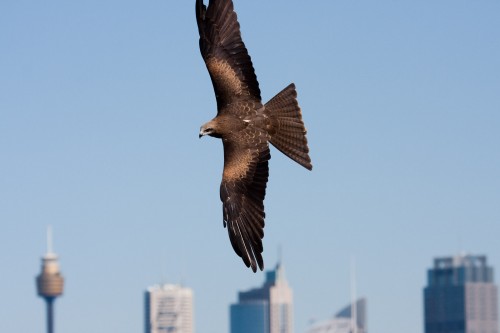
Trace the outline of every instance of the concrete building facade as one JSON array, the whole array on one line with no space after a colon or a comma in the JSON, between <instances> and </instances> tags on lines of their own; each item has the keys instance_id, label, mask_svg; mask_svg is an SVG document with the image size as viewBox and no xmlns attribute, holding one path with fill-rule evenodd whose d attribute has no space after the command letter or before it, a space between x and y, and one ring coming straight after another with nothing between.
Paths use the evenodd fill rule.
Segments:
<instances>
[{"instance_id":1,"label":"concrete building facade","mask_svg":"<svg viewBox=\"0 0 500 333\"><path fill-rule=\"evenodd\" d=\"M145 333L194 333L193 291L178 285L168 284L156 285L148 288L145 293Z\"/></svg>"}]
</instances>

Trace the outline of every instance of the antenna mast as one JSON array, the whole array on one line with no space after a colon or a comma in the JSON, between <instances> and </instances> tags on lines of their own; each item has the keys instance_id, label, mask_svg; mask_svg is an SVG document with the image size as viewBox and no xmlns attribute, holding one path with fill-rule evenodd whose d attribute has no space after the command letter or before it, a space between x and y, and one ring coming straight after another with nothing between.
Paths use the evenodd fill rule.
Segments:
<instances>
[{"instance_id":1,"label":"antenna mast","mask_svg":"<svg viewBox=\"0 0 500 333\"><path fill-rule=\"evenodd\" d=\"M351 258L351 332L353 333L357 333L358 331L357 314L357 302L356 297L357 299L356 290L356 275L355 258L353 255Z\"/></svg>"},{"instance_id":2,"label":"antenna mast","mask_svg":"<svg viewBox=\"0 0 500 333\"><path fill-rule=\"evenodd\" d=\"M48 225L47 230L47 254L49 254L53 253L52 235L52 229L51 225Z\"/></svg>"}]
</instances>

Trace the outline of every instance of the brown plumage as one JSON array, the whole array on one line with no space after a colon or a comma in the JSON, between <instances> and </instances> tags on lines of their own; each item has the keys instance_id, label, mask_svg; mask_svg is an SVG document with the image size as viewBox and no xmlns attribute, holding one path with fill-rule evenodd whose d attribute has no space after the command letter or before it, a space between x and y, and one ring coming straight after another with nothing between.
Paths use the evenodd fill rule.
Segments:
<instances>
[{"instance_id":1,"label":"brown plumage","mask_svg":"<svg viewBox=\"0 0 500 333\"><path fill-rule=\"evenodd\" d=\"M210 0L207 9L202 0L196 0L196 15L200 38L200 50L211 78L217 101L217 116L201 127L199 136L209 135L223 140L224 152L224 168L220 191L220 197L223 204L223 221L228 230L230 240L234 250L254 272L259 268L263 270L264 265L262 257L263 247L262 243L265 213L263 204L269 172L268 163L270 156L269 143L301 165L310 170L312 166L307 143L306 134L294 84L291 84L264 105L261 102L260 90L250 57L241 38L240 27L231 0Z\"/></svg>"}]
</instances>

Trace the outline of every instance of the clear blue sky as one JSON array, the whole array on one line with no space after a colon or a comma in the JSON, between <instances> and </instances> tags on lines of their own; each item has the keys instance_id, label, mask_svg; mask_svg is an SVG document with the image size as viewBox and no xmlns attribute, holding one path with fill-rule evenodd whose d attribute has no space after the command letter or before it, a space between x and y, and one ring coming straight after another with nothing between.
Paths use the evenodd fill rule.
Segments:
<instances>
[{"instance_id":1,"label":"clear blue sky","mask_svg":"<svg viewBox=\"0 0 500 333\"><path fill-rule=\"evenodd\" d=\"M218 191L222 170L222 144L214 138L198 139L199 125L215 116L216 106L210 79L199 53L193 1L61 1L3 0L0 7L0 331L44 332L44 304L35 295L34 277L40 270L40 257L45 251L45 227L53 224L55 245L67 283L64 296L56 302L57 331L66 333L143 332L143 291L147 286L161 281L182 282L195 290L197 333L228 332L228 305L236 300L237 291L262 284L263 273L253 274L233 252L224 228ZM349 260L356 256L359 295L368 297L369 332L422 333L422 290L432 258L464 251L488 255L489 261L500 273L500 2L491 0L357 1L332 1L238 0L235 5L265 101L291 82L296 82L315 169L310 173L273 149L266 203L267 218L264 256L267 269L275 265L281 245L288 279L295 293L295 332L304 333L310 318L325 319L349 302Z\"/></svg>"}]
</instances>

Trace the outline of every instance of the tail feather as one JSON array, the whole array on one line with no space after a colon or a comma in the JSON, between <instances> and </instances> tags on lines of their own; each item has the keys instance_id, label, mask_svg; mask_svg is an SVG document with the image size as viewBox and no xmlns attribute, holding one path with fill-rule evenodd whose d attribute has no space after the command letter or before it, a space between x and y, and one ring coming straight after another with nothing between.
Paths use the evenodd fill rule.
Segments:
<instances>
[{"instance_id":1,"label":"tail feather","mask_svg":"<svg viewBox=\"0 0 500 333\"><path fill-rule=\"evenodd\" d=\"M296 99L297 95L293 82L269 101L265 106L272 120L273 126L270 143L290 158L311 171L312 167L311 160L309 156L309 149L307 144L306 131L302 118L301 110Z\"/></svg>"}]
</instances>

